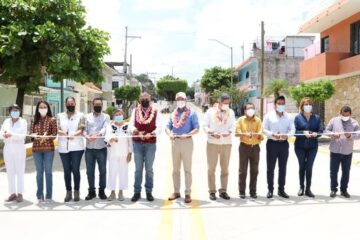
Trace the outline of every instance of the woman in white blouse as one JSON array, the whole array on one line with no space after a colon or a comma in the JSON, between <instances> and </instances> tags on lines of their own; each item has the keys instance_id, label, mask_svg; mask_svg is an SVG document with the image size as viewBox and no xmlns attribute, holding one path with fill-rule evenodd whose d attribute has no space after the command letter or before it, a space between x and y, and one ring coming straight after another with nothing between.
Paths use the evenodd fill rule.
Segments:
<instances>
[{"instance_id":1,"label":"woman in white blouse","mask_svg":"<svg viewBox=\"0 0 360 240\"><path fill-rule=\"evenodd\" d=\"M9 191L10 195L6 201L9 202L15 201L20 202L24 201L23 200L24 182L25 164L26 156L25 139L27 131L27 124L26 120L20 117L21 109L17 104L13 104L13 105L9 107L10 117L5 120L1 128L0 133L0 138L4 140L4 149L3 154L8 177Z\"/></svg>"}]
</instances>

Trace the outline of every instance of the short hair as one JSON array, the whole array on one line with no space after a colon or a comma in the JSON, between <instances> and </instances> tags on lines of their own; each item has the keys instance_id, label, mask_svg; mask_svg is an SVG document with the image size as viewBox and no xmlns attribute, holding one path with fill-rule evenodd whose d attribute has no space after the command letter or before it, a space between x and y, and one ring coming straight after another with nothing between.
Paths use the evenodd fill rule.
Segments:
<instances>
[{"instance_id":1,"label":"short hair","mask_svg":"<svg viewBox=\"0 0 360 240\"><path fill-rule=\"evenodd\" d=\"M299 105L299 108L302 113L304 110L304 106L307 102L308 103L312 105L313 105L313 100L309 97L304 97L301 101Z\"/></svg>"},{"instance_id":2,"label":"short hair","mask_svg":"<svg viewBox=\"0 0 360 240\"><path fill-rule=\"evenodd\" d=\"M96 97L93 99L93 103L94 105L95 101L99 101L103 102L103 99L100 97Z\"/></svg>"},{"instance_id":3,"label":"short hair","mask_svg":"<svg viewBox=\"0 0 360 240\"><path fill-rule=\"evenodd\" d=\"M348 113L352 114L352 110L350 106L343 106L341 109L340 113Z\"/></svg>"},{"instance_id":4,"label":"short hair","mask_svg":"<svg viewBox=\"0 0 360 240\"><path fill-rule=\"evenodd\" d=\"M252 106L254 109L255 107L254 103L250 102L249 102L245 104L245 108L246 110L248 106Z\"/></svg>"},{"instance_id":5,"label":"short hair","mask_svg":"<svg viewBox=\"0 0 360 240\"><path fill-rule=\"evenodd\" d=\"M76 102L74 97L72 96L68 96L67 98L66 96L65 103L67 103L69 99L71 99L75 102Z\"/></svg>"},{"instance_id":6,"label":"short hair","mask_svg":"<svg viewBox=\"0 0 360 240\"><path fill-rule=\"evenodd\" d=\"M281 95L275 98L275 102L274 102L276 105L277 101L281 100L286 101L285 97Z\"/></svg>"},{"instance_id":7,"label":"short hair","mask_svg":"<svg viewBox=\"0 0 360 240\"><path fill-rule=\"evenodd\" d=\"M219 98L220 101L222 102L226 100L230 100L230 96L226 93L222 93Z\"/></svg>"},{"instance_id":8,"label":"short hair","mask_svg":"<svg viewBox=\"0 0 360 240\"><path fill-rule=\"evenodd\" d=\"M10 105L8 109L9 109L9 113L14 109L16 109L20 111L21 111L21 107L17 104L13 104L11 105Z\"/></svg>"},{"instance_id":9,"label":"short hair","mask_svg":"<svg viewBox=\"0 0 360 240\"><path fill-rule=\"evenodd\" d=\"M112 116L116 116L114 115L118 113L122 113L122 115L124 115L124 111L123 110L119 108L119 109L114 110L114 113L113 111Z\"/></svg>"}]
</instances>

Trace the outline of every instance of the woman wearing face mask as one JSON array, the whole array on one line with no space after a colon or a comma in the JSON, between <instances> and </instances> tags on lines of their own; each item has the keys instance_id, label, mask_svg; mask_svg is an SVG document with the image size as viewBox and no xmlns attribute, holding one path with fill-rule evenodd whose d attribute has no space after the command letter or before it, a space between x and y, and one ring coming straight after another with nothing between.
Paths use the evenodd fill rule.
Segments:
<instances>
[{"instance_id":1,"label":"woman wearing face mask","mask_svg":"<svg viewBox=\"0 0 360 240\"><path fill-rule=\"evenodd\" d=\"M106 126L105 142L108 143L108 153L107 158L108 164L108 175L107 188L112 192L108 198L109 202L115 200L116 196L115 190L119 188L118 198L119 202L124 200L123 191L124 190L128 189L128 164L131 160L133 147L132 144L132 139L129 130L128 124L124 123L123 112L122 110L116 110L113 115L113 121Z\"/></svg>"},{"instance_id":2,"label":"woman wearing face mask","mask_svg":"<svg viewBox=\"0 0 360 240\"><path fill-rule=\"evenodd\" d=\"M33 143L32 150L36 168L37 193L36 194L39 203L52 201L52 170L54 154L54 140L57 134L57 125L56 120L53 116L49 104L45 101L41 101L37 104L34 118L31 122L30 130L30 134L33 135ZM46 186L46 198L44 199L43 185L44 181L44 174L45 172Z\"/></svg>"},{"instance_id":3,"label":"woman wearing face mask","mask_svg":"<svg viewBox=\"0 0 360 240\"><path fill-rule=\"evenodd\" d=\"M20 117L21 108L17 104L13 104L10 108L9 106L10 118L6 119L3 124L0 131L0 139L4 139L4 148L3 152L6 169L8 178L9 190L10 195L6 201L9 202L15 201L20 202L24 201L23 200L24 182L25 164L26 156L25 139L27 131L27 124L26 120Z\"/></svg>"},{"instance_id":4,"label":"woman wearing face mask","mask_svg":"<svg viewBox=\"0 0 360 240\"><path fill-rule=\"evenodd\" d=\"M295 118L295 122L296 134L304 134L296 136L295 145L295 152L297 156L299 164L299 171L300 189L297 196L303 196L304 194L309 197L315 197L311 190L311 186L312 170L315 158L317 154L318 148L318 140L319 134L323 132L320 116L313 113L313 101L307 97L303 98L300 104L300 112ZM306 186L305 183L305 178L306 180Z\"/></svg>"}]
</instances>

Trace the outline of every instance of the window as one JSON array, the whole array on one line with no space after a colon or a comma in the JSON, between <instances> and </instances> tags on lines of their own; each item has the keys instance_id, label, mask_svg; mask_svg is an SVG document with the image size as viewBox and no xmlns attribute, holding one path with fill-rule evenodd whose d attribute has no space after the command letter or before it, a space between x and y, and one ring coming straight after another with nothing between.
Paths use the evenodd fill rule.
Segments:
<instances>
[{"instance_id":1,"label":"window","mask_svg":"<svg viewBox=\"0 0 360 240\"><path fill-rule=\"evenodd\" d=\"M352 24L351 25L351 36L350 51L353 56L356 55L360 54L360 21L357 22Z\"/></svg>"},{"instance_id":2,"label":"window","mask_svg":"<svg viewBox=\"0 0 360 240\"><path fill-rule=\"evenodd\" d=\"M321 53L328 52L329 50L329 46L330 42L329 40L329 36L327 36L321 39Z\"/></svg>"},{"instance_id":3,"label":"window","mask_svg":"<svg viewBox=\"0 0 360 240\"><path fill-rule=\"evenodd\" d=\"M119 87L119 82L115 81L113 81L112 84L112 89L115 89Z\"/></svg>"}]
</instances>

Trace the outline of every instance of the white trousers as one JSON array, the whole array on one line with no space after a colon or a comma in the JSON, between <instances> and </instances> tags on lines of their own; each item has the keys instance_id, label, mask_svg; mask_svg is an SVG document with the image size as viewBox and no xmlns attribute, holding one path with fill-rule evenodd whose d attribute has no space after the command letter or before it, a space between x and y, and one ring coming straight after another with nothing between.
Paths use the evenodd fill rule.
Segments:
<instances>
[{"instance_id":1,"label":"white trousers","mask_svg":"<svg viewBox=\"0 0 360 240\"><path fill-rule=\"evenodd\" d=\"M26 151L25 144L17 143L6 143L4 147L4 160L8 178L9 194L22 194L24 191L24 175L25 171Z\"/></svg>"},{"instance_id":2,"label":"white trousers","mask_svg":"<svg viewBox=\"0 0 360 240\"><path fill-rule=\"evenodd\" d=\"M108 175L107 188L111 191L115 191L116 189L120 190L124 190L128 189L128 168L127 157L125 156L122 156L118 157L109 157L108 160Z\"/></svg>"}]
</instances>

